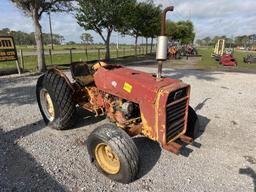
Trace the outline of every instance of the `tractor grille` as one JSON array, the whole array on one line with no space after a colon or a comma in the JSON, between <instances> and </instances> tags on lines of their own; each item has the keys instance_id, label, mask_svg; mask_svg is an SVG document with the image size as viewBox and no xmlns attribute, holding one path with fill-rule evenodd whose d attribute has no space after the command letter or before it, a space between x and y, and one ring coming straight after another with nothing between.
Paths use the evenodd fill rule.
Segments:
<instances>
[{"instance_id":1,"label":"tractor grille","mask_svg":"<svg viewBox=\"0 0 256 192\"><path fill-rule=\"evenodd\" d=\"M185 117L187 102L188 99L186 98L187 94L186 88L184 88L176 91L170 94L167 101L166 114L166 142L168 142L172 139L174 138L184 130L185 122Z\"/></svg>"}]
</instances>

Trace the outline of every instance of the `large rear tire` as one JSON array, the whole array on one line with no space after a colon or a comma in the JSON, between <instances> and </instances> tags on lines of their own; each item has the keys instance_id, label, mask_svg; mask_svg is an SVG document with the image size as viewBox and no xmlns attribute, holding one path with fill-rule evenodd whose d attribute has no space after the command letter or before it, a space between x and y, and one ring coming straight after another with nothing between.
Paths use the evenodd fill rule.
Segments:
<instances>
[{"instance_id":1,"label":"large rear tire","mask_svg":"<svg viewBox=\"0 0 256 192\"><path fill-rule=\"evenodd\" d=\"M70 128L74 125L76 109L75 104L72 98L72 90L69 86L64 78L59 75L52 72L47 72L47 73L39 77L36 88L36 92L37 100L39 107L41 113L46 124L53 128L58 130L62 130Z\"/></svg>"},{"instance_id":2,"label":"large rear tire","mask_svg":"<svg viewBox=\"0 0 256 192\"><path fill-rule=\"evenodd\" d=\"M126 132L112 124L106 124L101 126L100 126L93 131L88 138L87 142L87 146L88 152L92 161L101 172L109 178L118 182L125 183L129 183L135 180L138 172L139 166L139 153L134 141L130 138Z\"/></svg>"}]
</instances>

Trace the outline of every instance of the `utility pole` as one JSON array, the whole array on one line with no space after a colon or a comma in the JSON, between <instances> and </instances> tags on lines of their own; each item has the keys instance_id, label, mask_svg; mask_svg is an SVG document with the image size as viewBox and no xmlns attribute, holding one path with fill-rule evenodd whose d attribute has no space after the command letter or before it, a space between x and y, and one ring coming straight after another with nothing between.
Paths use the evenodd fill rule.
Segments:
<instances>
[{"instance_id":1,"label":"utility pole","mask_svg":"<svg viewBox=\"0 0 256 192\"><path fill-rule=\"evenodd\" d=\"M48 12L49 20L50 31L51 41L51 49L53 50L54 49L53 44L53 37L52 30L51 17L50 12Z\"/></svg>"}]
</instances>

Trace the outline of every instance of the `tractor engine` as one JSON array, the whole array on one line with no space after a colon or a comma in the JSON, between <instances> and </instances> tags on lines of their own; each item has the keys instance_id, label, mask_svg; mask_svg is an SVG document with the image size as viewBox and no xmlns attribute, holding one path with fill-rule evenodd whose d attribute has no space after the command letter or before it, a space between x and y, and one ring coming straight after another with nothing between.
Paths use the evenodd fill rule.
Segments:
<instances>
[{"instance_id":1,"label":"tractor engine","mask_svg":"<svg viewBox=\"0 0 256 192\"><path fill-rule=\"evenodd\" d=\"M79 98L75 98L77 99L80 106L96 114L96 116L106 115L109 119L112 122L116 123L119 127L123 128L127 131L128 131L135 126L140 124L141 120L140 116L140 112L139 105L135 103L103 91L98 89L96 86L92 85L93 86L88 86L83 88L79 90L80 94L75 94L82 96ZM139 134L137 133L130 134Z\"/></svg>"},{"instance_id":2,"label":"tractor engine","mask_svg":"<svg viewBox=\"0 0 256 192\"><path fill-rule=\"evenodd\" d=\"M89 100L93 107L97 115L106 115L113 122L119 123L117 124L122 127L126 127L130 125L131 123L135 123L138 119L139 113L139 109L138 104L131 102L121 98L102 91L97 90L97 89L98 88L94 87L88 90L89 95L90 99Z\"/></svg>"}]
</instances>

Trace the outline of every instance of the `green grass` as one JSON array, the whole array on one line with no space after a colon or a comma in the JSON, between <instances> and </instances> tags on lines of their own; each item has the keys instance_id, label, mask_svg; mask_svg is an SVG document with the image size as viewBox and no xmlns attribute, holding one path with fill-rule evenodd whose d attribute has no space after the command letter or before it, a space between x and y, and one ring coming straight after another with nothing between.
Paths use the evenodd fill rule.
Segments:
<instances>
[{"instance_id":1,"label":"green grass","mask_svg":"<svg viewBox=\"0 0 256 192\"><path fill-rule=\"evenodd\" d=\"M224 69L226 70L233 69L233 68L224 67L219 65L219 63L212 58L211 57L213 50L212 48L198 48L198 51L201 56L202 54L202 59L197 63L192 66L197 69L214 70L220 70ZM235 51L234 54L235 59L238 61L238 67L234 70L239 71L245 70L247 71L251 71L255 72L256 70L256 64L245 64L243 61L243 57L247 55L248 53L249 52L239 51ZM52 65L69 64L70 62L70 57L69 53L65 53L67 54L60 54L52 55ZM34 71L36 71L37 63L37 57L35 56L25 56L24 58L25 70ZM82 61L87 61L87 59L85 53L73 53L72 56L72 60L73 62ZM125 54L124 56L123 49L121 48L118 53L118 57L129 56L133 56L134 54L134 50L127 50L126 46ZM16 63L14 62L0 62L0 69L3 68L14 68L16 67ZM94 60L98 60L98 53L88 53L88 61ZM111 53L111 58L117 58L117 54L116 50L112 50ZM47 65L51 65L50 57L51 56L47 55L45 57ZM102 50L100 56L102 60L104 57L104 50ZM138 54L142 54L142 49L140 53L138 49Z\"/></svg>"},{"instance_id":2,"label":"green grass","mask_svg":"<svg viewBox=\"0 0 256 192\"><path fill-rule=\"evenodd\" d=\"M201 69L216 70L220 68L221 67L218 62L211 58L211 54L213 53L213 48L199 48L198 51L201 56L202 54L202 58L201 60L197 65L196 63L195 67ZM256 69L256 64L247 64L243 62L243 58L249 53L245 51L239 51L235 50L234 55L235 58L238 63L237 70L247 70Z\"/></svg>"},{"instance_id":3,"label":"green grass","mask_svg":"<svg viewBox=\"0 0 256 192\"><path fill-rule=\"evenodd\" d=\"M75 49L82 50L80 49L85 49L85 45L81 44L77 44L73 45L54 45L54 50L62 50ZM34 45L28 45L18 46L18 45L16 46L17 50L23 50L23 52L32 52L36 51L36 46ZM105 47L104 45L92 44L93 45L88 45L87 48L88 50L95 49L104 49ZM132 45L119 45L119 49L124 49L122 48L131 49L135 47ZM50 45L45 45L44 47L45 51L47 51L52 48L51 47ZM111 44L110 47L110 49L116 49L116 45L115 44ZM143 47L142 45L141 47Z\"/></svg>"},{"instance_id":4,"label":"green grass","mask_svg":"<svg viewBox=\"0 0 256 192\"><path fill-rule=\"evenodd\" d=\"M206 69L204 68L209 69L214 69L218 66L218 62L217 62L213 59L211 58L212 50L212 49L203 48L199 48L198 51L199 54L202 55L201 61L197 64L196 63L196 67Z\"/></svg>"},{"instance_id":5,"label":"green grass","mask_svg":"<svg viewBox=\"0 0 256 192\"><path fill-rule=\"evenodd\" d=\"M52 63L49 55L45 55L45 60L47 65L54 65L69 64L71 60L70 58L70 54L68 53L64 54L56 54L52 55ZM24 66L25 70L34 71L36 71L37 63L37 56L24 56ZM121 49L117 52L118 51L112 51L111 54L111 58L117 58L117 55L118 53L118 57L129 56L135 55L133 50L125 50L125 54L123 51L123 49ZM87 61L87 58L85 53L72 53L72 62L85 61ZM8 62L0 62L0 69L3 68L14 68L16 67L16 63L15 61L12 61ZM88 53L88 61L97 60L98 60L98 53ZM100 58L103 59L105 55L104 51L105 50L101 51Z\"/></svg>"}]
</instances>

